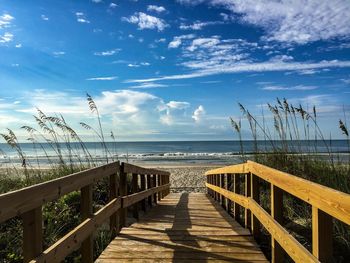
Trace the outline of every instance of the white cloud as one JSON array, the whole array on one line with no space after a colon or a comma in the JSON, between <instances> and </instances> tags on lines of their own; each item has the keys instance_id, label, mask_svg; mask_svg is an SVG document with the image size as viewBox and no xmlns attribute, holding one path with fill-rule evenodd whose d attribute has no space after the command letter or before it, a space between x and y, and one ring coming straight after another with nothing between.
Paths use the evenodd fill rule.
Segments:
<instances>
[{"instance_id":1,"label":"white cloud","mask_svg":"<svg viewBox=\"0 0 350 263\"><path fill-rule=\"evenodd\" d=\"M241 15L241 22L252 24L264 28L266 33L265 40L303 44L310 42L335 38L350 37L350 15L350 1L346 0L321 1L315 0L297 0L293 1L285 0L277 1L263 0L259 1L251 0L212 0L210 4L215 5L223 6L235 13Z\"/></svg>"},{"instance_id":2,"label":"white cloud","mask_svg":"<svg viewBox=\"0 0 350 263\"><path fill-rule=\"evenodd\" d=\"M41 18L42 20L47 21L50 19L45 15L43 14L42 13Z\"/></svg>"},{"instance_id":3,"label":"white cloud","mask_svg":"<svg viewBox=\"0 0 350 263\"><path fill-rule=\"evenodd\" d=\"M192 42L191 47L190 45L187 49L190 51L194 51L198 48L210 48L214 46L215 46L220 43L220 41L217 37L215 37L210 38L202 38L194 39Z\"/></svg>"},{"instance_id":4,"label":"white cloud","mask_svg":"<svg viewBox=\"0 0 350 263\"><path fill-rule=\"evenodd\" d=\"M156 88L167 87L168 85L156 83L150 82L146 83L142 83L138 85L129 87L130 88L135 89L139 89Z\"/></svg>"},{"instance_id":5,"label":"white cloud","mask_svg":"<svg viewBox=\"0 0 350 263\"><path fill-rule=\"evenodd\" d=\"M350 84L350 78L348 79L341 79L342 82L346 84Z\"/></svg>"},{"instance_id":6,"label":"white cloud","mask_svg":"<svg viewBox=\"0 0 350 263\"><path fill-rule=\"evenodd\" d=\"M17 48L21 48L22 46L22 44L18 43L20 44L16 44L15 47Z\"/></svg>"},{"instance_id":7,"label":"white cloud","mask_svg":"<svg viewBox=\"0 0 350 263\"><path fill-rule=\"evenodd\" d=\"M197 122L201 122L206 113L204 108L201 104L193 113L192 117L195 121L195 122L199 123Z\"/></svg>"},{"instance_id":8,"label":"white cloud","mask_svg":"<svg viewBox=\"0 0 350 263\"><path fill-rule=\"evenodd\" d=\"M52 54L56 57L62 56L66 54L65 53L64 51L54 51Z\"/></svg>"},{"instance_id":9,"label":"white cloud","mask_svg":"<svg viewBox=\"0 0 350 263\"><path fill-rule=\"evenodd\" d=\"M157 29L158 31L162 31L167 27L168 27L167 23L162 19L149 15L146 14L142 12L137 12L131 16L127 18L128 17L123 17L122 20L133 24L137 24L139 30L148 29Z\"/></svg>"},{"instance_id":10,"label":"white cloud","mask_svg":"<svg viewBox=\"0 0 350 263\"><path fill-rule=\"evenodd\" d=\"M187 102L173 101L169 101L171 102L167 103L167 105L169 108L176 109L185 109L189 107L191 105Z\"/></svg>"},{"instance_id":11,"label":"white cloud","mask_svg":"<svg viewBox=\"0 0 350 263\"><path fill-rule=\"evenodd\" d=\"M129 62L128 67L132 67L137 68L141 66L150 66L150 63L148 62L142 62L138 63L130 63Z\"/></svg>"},{"instance_id":12,"label":"white cloud","mask_svg":"<svg viewBox=\"0 0 350 263\"><path fill-rule=\"evenodd\" d=\"M13 41L14 35L12 33L6 32L2 35L0 35L0 43L7 43Z\"/></svg>"},{"instance_id":13,"label":"white cloud","mask_svg":"<svg viewBox=\"0 0 350 263\"><path fill-rule=\"evenodd\" d=\"M148 5L147 10L149 11L153 11L159 13L165 12L167 10L162 6L152 5Z\"/></svg>"},{"instance_id":14,"label":"white cloud","mask_svg":"<svg viewBox=\"0 0 350 263\"><path fill-rule=\"evenodd\" d=\"M4 13L4 14L0 16L0 29L6 28L10 26L11 25L11 21L14 20L14 17L7 13Z\"/></svg>"},{"instance_id":15,"label":"white cloud","mask_svg":"<svg viewBox=\"0 0 350 263\"><path fill-rule=\"evenodd\" d=\"M100 3L104 1L101 0L92 0L93 3Z\"/></svg>"},{"instance_id":16,"label":"white cloud","mask_svg":"<svg viewBox=\"0 0 350 263\"><path fill-rule=\"evenodd\" d=\"M175 0L181 4L188 5L197 5L202 3L206 1L207 0Z\"/></svg>"},{"instance_id":17,"label":"white cloud","mask_svg":"<svg viewBox=\"0 0 350 263\"><path fill-rule=\"evenodd\" d=\"M187 25L183 23L182 22L179 28L183 30L200 30L204 27L212 25L216 25L223 24L225 23L222 21L213 21L203 22L197 21L192 24L188 25Z\"/></svg>"},{"instance_id":18,"label":"white cloud","mask_svg":"<svg viewBox=\"0 0 350 263\"><path fill-rule=\"evenodd\" d=\"M112 8L116 8L118 5L114 3L110 3L109 7Z\"/></svg>"},{"instance_id":19,"label":"white cloud","mask_svg":"<svg viewBox=\"0 0 350 263\"><path fill-rule=\"evenodd\" d=\"M339 67L339 68L350 67L350 61L336 61L323 61L311 63L307 62L264 62L238 63L230 65L221 64L211 68L196 71L192 73L185 74L171 75L153 78L128 80L127 83L150 82L165 80L188 79L221 74L235 73L248 72L262 72L285 71L296 71L310 69L330 68L334 68Z\"/></svg>"},{"instance_id":20,"label":"white cloud","mask_svg":"<svg viewBox=\"0 0 350 263\"><path fill-rule=\"evenodd\" d=\"M110 76L108 77L95 77L86 79L86 80L93 81L109 81L114 80L118 78L117 76Z\"/></svg>"},{"instance_id":21,"label":"white cloud","mask_svg":"<svg viewBox=\"0 0 350 263\"><path fill-rule=\"evenodd\" d=\"M98 52L94 52L94 55L97 56L111 56L119 52L122 49L113 49L111 50L104 51Z\"/></svg>"},{"instance_id":22,"label":"white cloud","mask_svg":"<svg viewBox=\"0 0 350 263\"><path fill-rule=\"evenodd\" d=\"M77 12L75 13L77 20L77 22L82 23L91 23L89 22L91 21L87 20L86 15L82 12Z\"/></svg>"},{"instance_id":23,"label":"white cloud","mask_svg":"<svg viewBox=\"0 0 350 263\"><path fill-rule=\"evenodd\" d=\"M177 48L181 45L183 40L187 39L191 39L195 37L195 35L193 34L186 34L188 35L175 36L171 42L169 42L168 47L169 48Z\"/></svg>"},{"instance_id":24,"label":"white cloud","mask_svg":"<svg viewBox=\"0 0 350 263\"><path fill-rule=\"evenodd\" d=\"M273 91L286 91L295 90L304 91L317 89L319 87L313 86L298 85L296 86L289 87L281 86L267 86L262 88L262 90Z\"/></svg>"}]
</instances>

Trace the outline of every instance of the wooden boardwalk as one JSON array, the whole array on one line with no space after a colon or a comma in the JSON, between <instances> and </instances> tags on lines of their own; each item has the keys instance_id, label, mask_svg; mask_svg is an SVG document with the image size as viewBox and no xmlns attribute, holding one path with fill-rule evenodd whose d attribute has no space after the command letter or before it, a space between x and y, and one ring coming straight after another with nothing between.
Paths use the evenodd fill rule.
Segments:
<instances>
[{"instance_id":1,"label":"wooden boardwalk","mask_svg":"<svg viewBox=\"0 0 350 263\"><path fill-rule=\"evenodd\" d=\"M242 262L268 262L256 243L248 230L243 228L216 203L210 199L205 194L191 193L184 193L180 194L170 194L160 201L156 207L151 210L137 222L128 227L122 229L120 233L108 246L96 261L98 263L121 262Z\"/></svg>"}]
</instances>

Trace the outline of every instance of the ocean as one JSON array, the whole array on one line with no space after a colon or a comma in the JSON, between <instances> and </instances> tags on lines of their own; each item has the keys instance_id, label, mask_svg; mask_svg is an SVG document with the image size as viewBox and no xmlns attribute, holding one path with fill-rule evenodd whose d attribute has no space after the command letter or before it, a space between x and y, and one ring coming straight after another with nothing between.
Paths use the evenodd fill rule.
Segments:
<instances>
[{"instance_id":1,"label":"ocean","mask_svg":"<svg viewBox=\"0 0 350 263\"><path fill-rule=\"evenodd\" d=\"M240 161L240 141L155 141L153 142L110 142L106 143L109 153L110 159L118 159L124 161L143 163L202 163L212 163L219 164L236 163ZM323 141L293 141L288 143L289 150L296 152L309 153L317 153L321 156L327 153L329 148L335 155L343 155L349 153L348 145L346 140L333 140L327 142L327 147ZM26 163L37 164L58 163L57 153L57 149L52 147L48 143L36 144L35 146L31 143L22 143L20 146L25 155ZM74 162L83 161L86 154L77 143L70 143L71 153L67 149L67 145L63 143L58 144L63 157L66 161L71 159ZM0 145L0 165L13 164L17 164L22 162L16 150L4 143ZM86 148L94 160L102 162L105 158L105 151L100 142L85 142ZM243 141L242 143L245 153L250 154L255 153L255 146L253 141ZM268 152L272 150L271 142L259 141L256 143L260 152ZM273 141L275 147L282 148L282 143L279 141Z\"/></svg>"}]
</instances>

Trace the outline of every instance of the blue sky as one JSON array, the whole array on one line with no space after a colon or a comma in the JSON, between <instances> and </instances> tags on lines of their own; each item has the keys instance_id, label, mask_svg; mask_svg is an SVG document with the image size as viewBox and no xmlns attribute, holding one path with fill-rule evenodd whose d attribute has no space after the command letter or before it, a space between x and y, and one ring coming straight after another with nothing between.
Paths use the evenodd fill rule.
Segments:
<instances>
[{"instance_id":1,"label":"blue sky","mask_svg":"<svg viewBox=\"0 0 350 263\"><path fill-rule=\"evenodd\" d=\"M295 105L301 103L306 107L317 106L320 124L326 135L332 134L332 138L343 138L338 128L338 120L350 111L350 2L346 0L319 1L315 0L275 1L233 0L123 1L91 0L81 1L38 1L0 0L0 132L8 127L14 129L24 141L26 134L18 128L24 125L35 125L32 116L38 107L49 115L61 112L71 125L91 139L79 125L80 120L94 125L96 121L88 110L85 96L86 92L92 95L99 107L106 133L113 130L119 140L205 140L236 139L230 126L229 116L239 120L240 112L236 102L240 102L259 116L263 108L269 120L266 103L275 101L276 97L286 98ZM243 123L245 131L248 124Z\"/></svg>"}]
</instances>

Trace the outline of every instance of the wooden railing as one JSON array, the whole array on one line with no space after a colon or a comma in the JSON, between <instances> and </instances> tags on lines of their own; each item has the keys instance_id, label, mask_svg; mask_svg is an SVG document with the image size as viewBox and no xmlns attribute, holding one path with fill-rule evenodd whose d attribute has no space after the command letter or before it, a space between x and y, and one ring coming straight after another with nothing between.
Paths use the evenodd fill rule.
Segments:
<instances>
[{"instance_id":1,"label":"wooden railing","mask_svg":"<svg viewBox=\"0 0 350 263\"><path fill-rule=\"evenodd\" d=\"M133 205L133 216L138 218L138 208L140 203L143 210L146 210L146 201L151 206L170 192L169 172L152 169L148 169L125 163L114 162L109 164L63 177L15 191L0 195L0 223L17 216L21 217L23 221L23 252L24 262L61 262L68 255L80 248L83 263L93 263L93 232L105 222L109 220L112 237L114 237L126 223L127 208ZM42 208L45 203L55 200L73 191L81 191L81 223L71 231L47 249L43 250L43 219ZM97 212L93 213L93 183L109 176L109 202ZM131 177L132 187L128 189L127 177L129 173Z\"/></svg>"},{"instance_id":2,"label":"wooden railing","mask_svg":"<svg viewBox=\"0 0 350 263\"><path fill-rule=\"evenodd\" d=\"M233 209L233 215L238 219L240 213L240 209L244 209L244 223L246 227L250 229L255 238L259 238L260 224L271 234L271 244L272 262L283 262L283 256L285 251L295 262L332 262L332 240L333 218L337 219L350 226L350 195L335 190L271 168L248 160L247 163L229 166L212 170L206 172L208 194L223 205L230 213ZM283 226L283 199L284 193L288 193L293 196L296 197L312 206L312 254L292 236ZM270 184L270 201L271 215L259 204L259 178ZM244 192L240 194L241 184L242 175L244 178Z\"/></svg>"}]
</instances>

